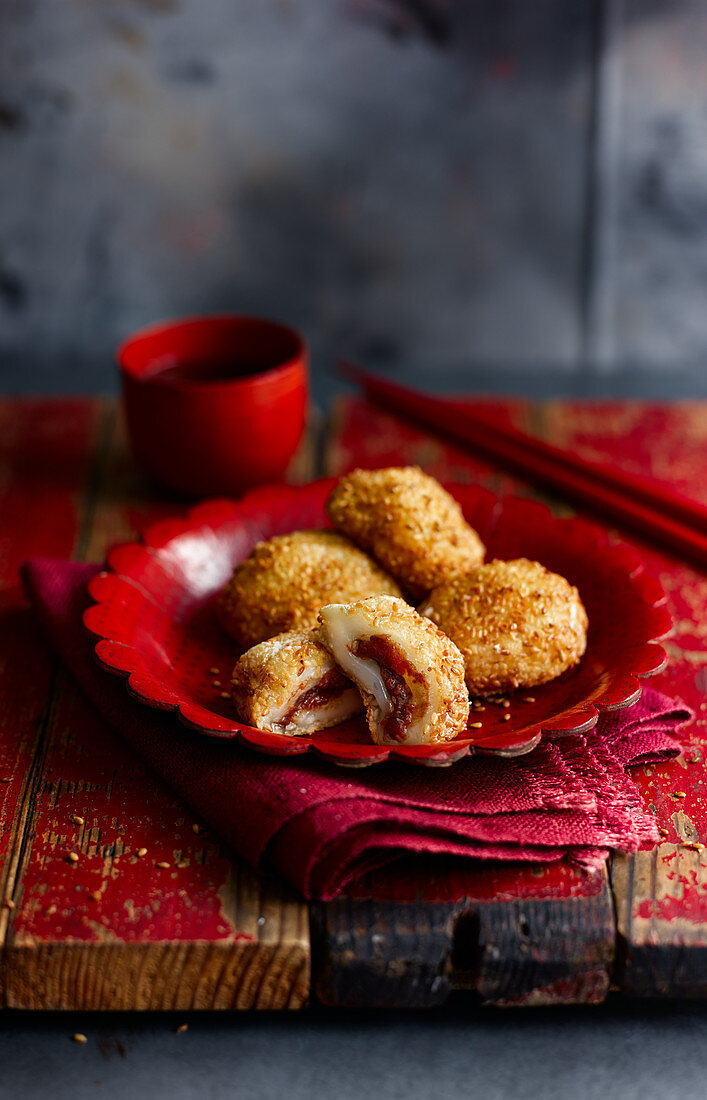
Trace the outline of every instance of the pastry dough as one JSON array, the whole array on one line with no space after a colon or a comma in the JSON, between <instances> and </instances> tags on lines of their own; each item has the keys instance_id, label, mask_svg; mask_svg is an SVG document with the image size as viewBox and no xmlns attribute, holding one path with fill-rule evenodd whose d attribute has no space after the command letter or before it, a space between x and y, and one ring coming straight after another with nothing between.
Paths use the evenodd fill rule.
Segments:
<instances>
[{"instance_id":1,"label":"pastry dough","mask_svg":"<svg viewBox=\"0 0 707 1100\"><path fill-rule=\"evenodd\" d=\"M242 721L259 729L293 736L310 733L338 724L363 709L359 692L337 667L327 649L306 632L291 631L259 643L243 654L235 666L232 676L232 694L237 714Z\"/></svg>"},{"instance_id":2,"label":"pastry dough","mask_svg":"<svg viewBox=\"0 0 707 1100\"><path fill-rule=\"evenodd\" d=\"M464 663L459 651L430 621L422 618L403 600L388 596L378 596L347 604L334 604L321 608L317 635L330 651L339 666L358 685L365 703L369 727L374 742L383 745L408 744L428 744L452 740L465 729L469 711L469 700L464 681Z\"/></svg>"}]
</instances>

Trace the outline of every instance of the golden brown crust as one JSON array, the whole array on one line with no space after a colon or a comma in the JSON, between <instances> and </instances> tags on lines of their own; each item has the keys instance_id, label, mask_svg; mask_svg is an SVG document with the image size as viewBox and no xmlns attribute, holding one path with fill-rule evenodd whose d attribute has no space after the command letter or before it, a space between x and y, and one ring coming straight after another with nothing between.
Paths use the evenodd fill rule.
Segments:
<instances>
[{"instance_id":1,"label":"golden brown crust","mask_svg":"<svg viewBox=\"0 0 707 1100\"><path fill-rule=\"evenodd\" d=\"M531 687L553 679L577 663L585 651L588 620L578 592L566 579L527 559L493 561L435 588L419 608L420 612L431 619L454 641L464 657L467 685L472 696L482 696L519 687Z\"/></svg>"},{"instance_id":2,"label":"golden brown crust","mask_svg":"<svg viewBox=\"0 0 707 1100\"><path fill-rule=\"evenodd\" d=\"M330 709L323 708L316 714L307 714L308 721L290 721L290 716L298 701L305 693L315 687L329 674L339 671L328 650L308 632L290 631L264 641L245 652L233 668L231 684L233 702L240 720L259 729L292 735L310 733L336 723L362 709L360 698L352 683L348 683L345 694L334 701L336 713L332 722Z\"/></svg>"},{"instance_id":3,"label":"golden brown crust","mask_svg":"<svg viewBox=\"0 0 707 1100\"><path fill-rule=\"evenodd\" d=\"M320 608L325 604L342 600L348 601L379 593L401 594L398 585L365 553L340 534L330 531L313 530L293 532L256 545L248 557L236 568L219 601L219 613L223 626L242 648L248 648L283 631L304 630L315 626Z\"/></svg>"},{"instance_id":4,"label":"golden brown crust","mask_svg":"<svg viewBox=\"0 0 707 1100\"><path fill-rule=\"evenodd\" d=\"M454 643L430 621L422 617L403 600L386 596L366 598L350 605L335 605L321 609L316 635L330 650L344 672L358 684L365 702L369 727L373 740L380 744L411 743L428 744L452 740L466 728L469 710L469 699L465 684L463 658ZM356 642L382 639L391 644L404 660L402 666L391 665L406 681L415 709L406 734L394 738L386 731L384 717L374 692L367 689L356 663Z\"/></svg>"},{"instance_id":5,"label":"golden brown crust","mask_svg":"<svg viewBox=\"0 0 707 1100\"><path fill-rule=\"evenodd\" d=\"M331 521L359 546L368 551L395 577L414 599L420 599L425 593L451 576L467 571L484 560L484 547L477 534L464 520L460 506L436 481L417 467L392 467L378 470L355 470L340 480L329 498L327 509Z\"/></svg>"}]
</instances>

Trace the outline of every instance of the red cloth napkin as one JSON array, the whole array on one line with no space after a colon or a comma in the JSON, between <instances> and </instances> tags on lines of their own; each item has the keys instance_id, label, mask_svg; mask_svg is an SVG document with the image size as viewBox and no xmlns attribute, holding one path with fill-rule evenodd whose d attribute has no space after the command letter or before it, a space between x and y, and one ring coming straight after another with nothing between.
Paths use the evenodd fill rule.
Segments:
<instances>
[{"instance_id":1,"label":"red cloth napkin","mask_svg":"<svg viewBox=\"0 0 707 1100\"><path fill-rule=\"evenodd\" d=\"M602 864L610 847L631 850L658 839L654 818L644 811L638 792L624 770L627 765L670 758L681 750L670 732L692 715L685 707L647 687L636 706L604 717L591 734L543 741L532 753L513 759L473 756L442 770L387 763L353 773L309 757L289 759L262 756L229 740L211 739L183 727L176 718L131 700L122 681L101 669L94 656L94 640L82 623L82 612L90 603L85 587L99 567L49 559L34 559L23 566L23 581L52 642L100 713L203 818L254 865L279 872L308 897L329 900L363 872L406 853L437 853L481 859L551 861L567 857L588 869Z\"/></svg>"}]
</instances>

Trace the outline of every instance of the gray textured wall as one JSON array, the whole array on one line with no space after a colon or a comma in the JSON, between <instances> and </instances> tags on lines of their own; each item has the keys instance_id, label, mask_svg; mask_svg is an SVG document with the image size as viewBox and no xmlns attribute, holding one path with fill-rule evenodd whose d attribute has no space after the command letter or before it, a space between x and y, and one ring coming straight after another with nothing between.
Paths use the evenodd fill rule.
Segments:
<instances>
[{"instance_id":1,"label":"gray textured wall","mask_svg":"<svg viewBox=\"0 0 707 1100\"><path fill-rule=\"evenodd\" d=\"M340 354L432 382L442 367L456 385L532 389L540 384L584 392L664 387L669 367L671 392L704 390L707 317L704 300L707 263L707 5L697 0L498 0L415 0L272 0L4 0L0 6L0 390L101 390L113 388L112 348L130 329L166 316L226 309L272 315L301 326L310 338L319 372Z\"/></svg>"}]
</instances>

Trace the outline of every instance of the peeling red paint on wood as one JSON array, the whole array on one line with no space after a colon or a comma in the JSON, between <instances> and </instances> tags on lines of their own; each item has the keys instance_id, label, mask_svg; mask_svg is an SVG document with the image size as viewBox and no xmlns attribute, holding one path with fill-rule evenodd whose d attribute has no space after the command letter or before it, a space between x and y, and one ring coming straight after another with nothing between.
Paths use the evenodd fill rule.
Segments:
<instances>
[{"instance_id":1,"label":"peeling red paint on wood","mask_svg":"<svg viewBox=\"0 0 707 1100\"><path fill-rule=\"evenodd\" d=\"M687 876L677 876L677 880L682 889L673 896L669 895L662 898L644 899L635 906L635 916L649 921L655 919L662 921L687 921L704 927L707 923L707 896L700 892L700 884L697 872L691 870Z\"/></svg>"},{"instance_id":2,"label":"peeling red paint on wood","mask_svg":"<svg viewBox=\"0 0 707 1100\"><path fill-rule=\"evenodd\" d=\"M69 938L86 942L107 942L119 935L121 942L161 942L167 939L216 941L239 938L255 939L255 931L234 925L232 861L216 842L193 833L194 818L179 800L145 768L138 765L128 747L109 731L72 685L65 681L51 720L55 738L48 757L35 810L35 827L41 844L35 844L22 879L22 892L13 922L14 943L21 943L29 937L38 942ZM83 827L70 822L73 814L84 817ZM80 855L75 865L66 860L70 851ZM145 846L145 857L136 855ZM168 870L156 865L166 861Z\"/></svg>"},{"instance_id":3,"label":"peeling red paint on wood","mask_svg":"<svg viewBox=\"0 0 707 1100\"><path fill-rule=\"evenodd\" d=\"M12 890L13 861L8 858L15 835L14 827L26 789L37 733L43 722L55 661L37 631L20 586L18 571L23 560L31 554L73 555L78 537L82 486L88 481L97 412L95 402L25 399L0 402L0 609L0 777L0 857L3 866L0 887L4 899ZM41 457L48 453L56 455L48 473ZM0 915L0 930L7 918Z\"/></svg>"},{"instance_id":4,"label":"peeling red paint on wood","mask_svg":"<svg viewBox=\"0 0 707 1100\"><path fill-rule=\"evenodd\" d=\"M704 455L707 450L707 417L704 404L684 403L671 406L616 402L581 403L560 401L535 406L522 402L488 404L494 415L593 460L615 462L634 473L651 476L697 499L707 500L707 486L704 481ZM671 658L666 672L652 682L661 689L682 699L698 713L697 721L684 731L685 756L663 765L634 769L632 774L661 826L674 843L707 842L704 784L706 698L705 639L707 632L707 588L704 578L682 562L638 543L649 569L658 574L667 593L676 628L666 647ZM328 473L340 473L353 467L416 461L436 476L453 480L477 479L499 491L533 491L481 461L431 439L393 417L356 399L344 403ZM541 899L558 905L571 898L585 907L602 887L601 875L593 881L567 867L551 865L540 868L483 869L475 878L452 872L445 885L450 897L464 889L478 904L492 898L529 904ZM634 910L625 934L641 937L641 920L650 916L649 936L659 944L682 934L677 921L690 921L702 944L707 877L695 871L683 877L679 898L667 891L664 896L635 898L630 876L613 875L619 909ZM552 986L558 999L570 988L561 982ZM698 854L681 847L682 858ZM404 889L397 883L397 897L404 897ZM657 920L665 921L665 929L656 929ZM672 991L680 996L678 977ZM624 955L631 969L631 951ZM621 976L630 985L625 966ZM571 510L565 501L560 510Z\"/></svg>"},{"instance_id":5,"label":"peeling red paint on wood","mask_svg":"<svg viewBox=\"0 0 707 1100\"><path fill-rule=\"evenodd\" d=\"M506 1003L514 993L524 1003L533 1003L534 990L553 987L555 993L544 992L545 999L599 1000L606 996L614 951L613 915L606 871L588 875L566 864L498 866L481 864L477 870L448 861L432 877L413 870L370 877L364 885L347 891L356 898L367 890L372 898L393 900L401 907L446 899L450 914L459 913L455 939L456 981L460 988L475 988L487 1002ZM441 480L479 482L499 493L528 491L527 487L476 458L424 435L420 430L356 399L340 404L336 434L328 455L327 474L341 474L359 465L368 467L416 463ZM523 401L484 403L489 413L530 432L537 426L537 409ZM477 960L470 974L465 960L470 956ZM469 941L479 937L486 943L482 950Z\"/></svg>"},{"instance_id":6,"label":"peeling red paint on wood","mask_svg":"<svg viewBox=\"0 0 707 1100\"><path fill-rule=\"evenodd\" d=\"M1 840L11 855L5 864L4 887L15 907L2 909L4 1002L15 1007L162 1008L300 1007L308 999L309 955L306 906L276 882L261 880L199 826L190 812L105 725L62 668L58 670L19 592L15 570L29 554L104 556L107 543L132 533L132 524L174 514L175 502L153 501L136 477L116 430L114 405L88 400L69 404L0 402L0 428L7 417L17 427L3 436L4 457L13 473L9 491L0 491L0 530L11 532L13 556L0 580L10 583L10 606L21 608L22 637L3 631L2 640L17 668L4 682L9 701L2 717L2 757L13 783L0 785L6 821L13 821Z\"/></svg>"},{"instance_id":7,"label":"peeling red paint on wood","mask_svg":"<svg viewBox=\"0 0 707 1100\"><path fill-rule=\"evenodd\" d=\"M148 521L176 514L176 504L153 498L135 475L114 420L113 406L94 402L0 402L0 459L13 476L0 484L0 601L5 629L0 637L0 656L9 672L0 726L0 795L2 881L16 907L1 909L6 1004L51 1007L297 1007L305 1002L309 985L307 908L276 882L259 878L207 835L193 832L190 812L104 727L43 646L18 590L15 568L28 553L104 555L107 543L131 536ZM344 985L354 1001L364 986L370 1003L438 1003L455 984L501 1005L602 1000L608 990L616 939L607 874L586 875L564 865L490 867L414 862L372 875L333 906L323 907L324 949L317 974L335 1004ZM707 740L704 657L707 601L704 580L683 564L644 548L645 556L662 577L676 621L668 669L656 683L698 709L698 721L686 730L684 758L633 772L667 837L658 850L614 861L613 883L624 947L617 976L625 988L643 993L697 992L707 985L705 958L705 853L688 846L705 842L704 764ZM495 403L493 414L598 459L619 458L638 473L648 469L694 495L706 489L689 459L689 445L704 437L704 408L561 404L537 406L518 401ZM417 461L444 480L481 480L498 491L519 489L516 481L357 402L346 404L330 454L330 469Z\"/></svg>"}]
</instances>

